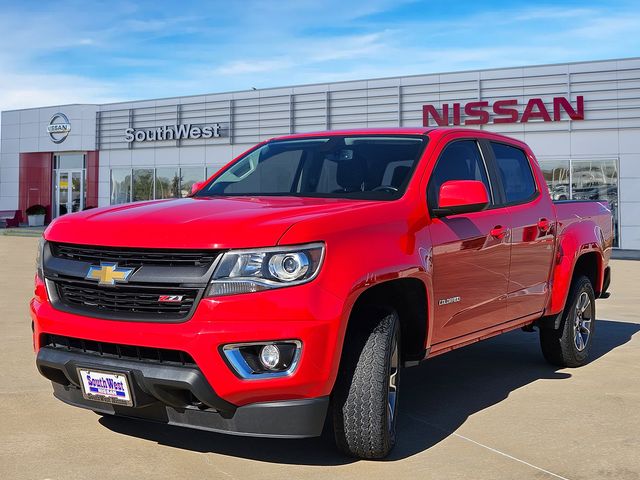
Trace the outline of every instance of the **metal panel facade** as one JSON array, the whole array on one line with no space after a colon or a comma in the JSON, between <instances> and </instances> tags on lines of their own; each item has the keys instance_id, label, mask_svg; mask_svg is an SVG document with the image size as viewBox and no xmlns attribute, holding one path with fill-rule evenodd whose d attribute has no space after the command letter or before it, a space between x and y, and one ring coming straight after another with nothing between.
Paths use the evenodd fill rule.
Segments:
<instances>
[{"instance_id":1,"label":"metal panel facade","mask_svg":"<svg viewBox=\"0 0 640 480\"><path fill-rule=\"evenodd\" d=\"M423 125L423 105L430 104L439 110L443 104L462 103L461 124L471 117L464 114L464 103L486 100L491 106L495 101L515 99L520 119L530 98L540 98L553 118L553 97L566 97L575 107L578 95L584 97L584 120L571 121L565 112L559 121L544 122L536 118L528 122L492 124L496 115L488 108L490 124L475 126L515 137L528 142L542 162L560 160L614 160L618 166L621 247L631 249L640 249L640 136L640 59L617 60L459 72L288 87L93 106L67 106L3 112L0 171L0 209L13 208L17 203L18 157L20 152L90 150L94 147L100 151L99 205L109 204L109 173L111 168L129 167L199 166L215 169L259 141L283 134L331 129ZM194 126L219 125L221 137L125 142L125 129L149 129L186 124ZM66 113L72 125L72 134L63 144L53 144L45 133L49 117L58 111Z\"/></svg>"}]
</instances>

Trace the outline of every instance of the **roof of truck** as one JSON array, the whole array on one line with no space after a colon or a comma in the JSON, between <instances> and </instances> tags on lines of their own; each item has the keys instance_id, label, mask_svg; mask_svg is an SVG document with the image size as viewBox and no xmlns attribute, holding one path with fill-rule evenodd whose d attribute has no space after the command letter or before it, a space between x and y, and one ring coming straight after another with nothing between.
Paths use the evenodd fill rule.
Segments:
<instances>
[{"instance_id":1,"label":"roof of truck","mask_svg":"<svg viewBox=\"0 0 640 480\"><path fill-rule=\"evenodd\" d=\"M339 136L347 135L351 136L356 135L418 135L435 134L439 137L449 133L463 132L470 135L478 134L485 137L488 135L495 138L502 138L514 142L522 143L521 141L492 132L482 130L459 127L407 127L399 128L366 128L354 129L321 131L298 133L271 138L269 141L302 138L316 137Z\"/></svg>"}]
</instances>

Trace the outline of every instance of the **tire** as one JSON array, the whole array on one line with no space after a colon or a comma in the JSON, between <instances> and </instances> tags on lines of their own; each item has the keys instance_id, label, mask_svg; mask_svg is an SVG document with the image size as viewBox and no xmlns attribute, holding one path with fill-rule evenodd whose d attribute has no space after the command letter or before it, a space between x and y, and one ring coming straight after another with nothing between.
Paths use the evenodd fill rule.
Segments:
<instances>
[{"instance_id":1,"label":"tire","mask_svg":"<svg viewBox=\"0 0 640 480\"><path fill-rule=\"evenodd\" d=\"M352 327L346 336L342 360L332 399L332 415L334 435L337 447L349 456L365 459L379 459L387 456L395 444L400 378L400 338L399 319L397 313L392 309L369 309L353 321Z\"/></svg>"},{"instance_id":2,"label":"tire","mask_svg":"<svg viewBox=\"0 0 640 480\"><path fill-rule=\"evenodd\" d=\"M572 283L558 330L554 328L541 328L540 333L540 339L543 356L550 364L561 367L578 367L587 363L592 343L596 323L595 296L592 284L586 276L579 276Z\"/></svg>"}]
</instances>

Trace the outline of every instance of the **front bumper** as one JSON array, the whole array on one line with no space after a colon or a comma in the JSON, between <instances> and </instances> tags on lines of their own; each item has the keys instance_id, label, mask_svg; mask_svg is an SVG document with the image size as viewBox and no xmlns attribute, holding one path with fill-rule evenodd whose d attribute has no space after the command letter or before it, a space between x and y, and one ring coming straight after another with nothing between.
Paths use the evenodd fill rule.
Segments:
<instances>
[{"instance_id":1,"label":"front bumper","mask_svg":"<svg viewBox=\"0 0 640 480\"><path fill-rule=\"evenodd\" d=\"M337 374L345 325L343 321L345 302L312 282L305 285L249 294L201 300L189 321L179 323L133 322L92 318L55 309L46 299L46 293L36 287L36 296L31 303L31 313L34 324L34 345L37 353L43 347L42 340L46 334L64 336L94 341L143 347L177 350L188 353L193 359L206 381L219 397L238 407L256 403L326 397L330 394ZM280 378L243 380L237 376L223 358L222 347L228 344L284 340L299 340L302 345L302 352L294 374Z\"/></svg>"},{"instance_id":2,"label":"front bumper","mask_svg":"<svg viewBox=\"0 0 640 480\"><path fill-rule=\"evenodd\" d=\"M312 398L255 403L238 407L219 397L207 381L199 368L152 364L145 362L110 358L43 347L38 352L36 363L41 374L52 381L55 397L66 403L102 413L155 421L205 430L242 435L287 438L315 437L321 434L329 402L329 396ZM128 407L89 400L83 397L77 372L78 367L86 367L127 373L130 379L134 406Z\"/></svg>"}]
</instances>

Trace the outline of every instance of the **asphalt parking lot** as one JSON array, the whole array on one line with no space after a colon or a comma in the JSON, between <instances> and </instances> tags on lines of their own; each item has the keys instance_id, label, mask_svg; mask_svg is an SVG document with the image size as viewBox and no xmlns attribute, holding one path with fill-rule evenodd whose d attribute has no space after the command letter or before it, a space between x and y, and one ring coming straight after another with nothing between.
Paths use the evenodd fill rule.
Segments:
<instances>
[{"instance_id":1,"label":"asphalt parking lot","mask_svg":"<svg viewBox=\"0 0 640 480\"><path fill-rule=\"evenodd\" d=\"M91 412L64 405L53 398L49 382L38 375L35 367L27 305L32 288L37 239L0 236L0 334L4 344L0 351L0 479L173 478L208 478L277 479L319 478L558 479L640 479L640 297L638 261L613 261L612 298L597 301L598 322L592 362L581 369L555 369L542 361L536 333L514 332L458 350L404 371L399 423L399 443L390 457L383 462L354 461L335 452L329 439L283 440L241 438L122 419L100 417Z\"/></svg>"}]
</instances>

